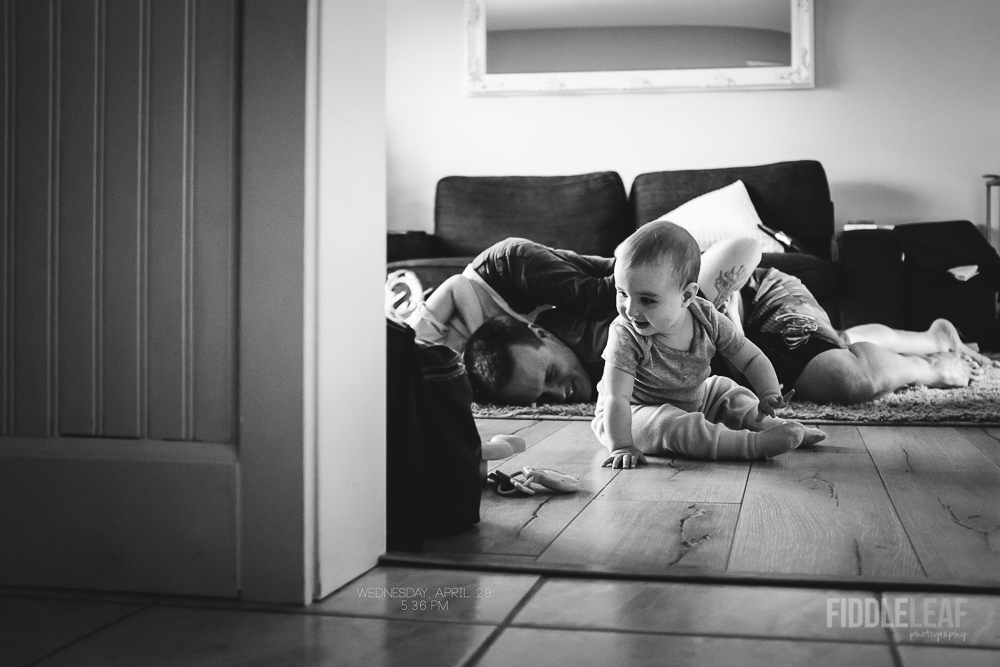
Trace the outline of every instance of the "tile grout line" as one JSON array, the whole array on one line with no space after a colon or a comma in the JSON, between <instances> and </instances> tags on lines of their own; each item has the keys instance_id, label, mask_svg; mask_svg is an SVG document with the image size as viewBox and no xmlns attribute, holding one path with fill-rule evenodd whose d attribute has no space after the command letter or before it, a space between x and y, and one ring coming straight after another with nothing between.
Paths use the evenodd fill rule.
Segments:
<instances>
[{"instance_id":1,"label":"tile grout line","mask_svg":"<svg viewBox=\"0 0 1000 667\"><path fill-rule=\"evenodd\" d=\"M869 592L888 586L895 592L932 592L1000 596L1000 587L991 582L974 584L936 580L891 580L873 579L851 580L809 575L779 575L739 572L730 572L718 570L680 574L669 571L655 572L646 570L632 571L620 571L600 569L571 570L563 568L567 564L509 563L498 564L487 561L468 562L436 559L418 554L411 557L398 551L380 555L379 564L388 566L455 569L555 577L676 583L716 584L748 586L772 586L797 589L810 588L840 588Z\"/></svg>"},{"instance_id":2,"label":"tile grout line","mask_svg":"<svg viewBox=\"0 0 1000 667\"><path fill-rule=\"evenodd\" d=\"M760 641L803 642L834 644L885 646L887 642L878 640L856 640L835 638L813 637L799 637L779 635L756 635L744 634L677 631L639 630L624 628L602 627L584 627L578 626L534 624L530 625L513 625L508 627L535 630L548 630L593 633L605 633L650 636L694 637L710 639L732 639Z\"/></svg>"},{"instance_id":3,"label":"tile grout line","mask_svg":"<svg viewBox=\"0 0 1000 667\"><path fill-rule=\"evenodd\" d=\"M905 667L894 635L893 628L888 627L884 627L883 630L886 636L891 659L892 659L894 667ZM885 602L887 590L873 591L873 593L877 594L881 613L881 605ZM865 446L867 452L867 445L862 436L862 441Z\"/></svg>"},{"instance_id":4,"label":"tile grout line","mask_svg":"<svg viewBox=\"0 0 1000 667\"><path fill-rule=\"evenodd\" d=\"M20 667L32 667L39 664L55 655L84 642L127 619L147 610L156 605L159 599L154 599L139 607L74 639L36 658L29 661Z\"/></svg>"},{"instance_id":5,"label":"tile grout line","mask_svg":"<svg viewBox=\"0 0 1000 667\"><path fill-rule=\"evenodd\" d=\"M900 653L898 644L896 643L892 629L887 627L884 630L887 636L888 643L888 647L894 667L905 667L902 657Z\"/></svg>"},{"instance_id":6,"label":"tile grout line","mask_svg":"<svg viewBox=\"0 0 1000 667\"><path fill-rule=\"evenodd\" d=\"M161 609L174 609L212 611L220 611L240 613L319 617L363 619L422 623L435 623L447 625L482 626L496 626L495 622L484 620L444 620L415 616L403 618L386 613L372 612L368 613L328 610L310 611L306 608L289 606L272 608L258 607L241 608L237 605L228 606L224 603L217 605L205 605L196 603L160 601L155 605Z\"/></svg>"},{"instance_id":7,"label":"tile grout line","mask_svg":"<svg viewBox=\"0 0 1000 667\"><path fill-rule=\"evenodd\" d=\"M462 667L474 667L495 643L503 632L508 628L513 620L535 595L549 578L541 575L540 577L489 635L462 665Z\"/></svg>"},{"instance_id":8,"label":"tile grout line","mask_svg":"<svg viewBox=\"0 0 1000 667\"><path fill-rule=\"evenodd\" d=\"M308 611L298 608L239 608L235 606L208 606L195 603L172 603L165 599L155 603L159 608L287 615L373 620L435 624L447 626L483 626L537 630L551 630L571 632L609 633L652 636L697 637L712 639L735 639L759 641L810 642L815 643L878 646L896 646L890 628L885 628L888 634L888 640L863 640L832 637L776 635L762 635L716 632L704 632L700 633L683 631L639 630L610 627L585 627L555 624L513 624L516 615L530 600L525 599L529 594L533 597L535 587L540 587L542 583L536 583L522 598L500 624L487 620L444 620L421 617L402 618L389 614L336 611ZM961 647L992 651L1000 651L999 647L987 646ZM546 577L542 580L573 577ZM471 667L472 663L466 662L462 667Z\"/></svg>"}]
</instances>

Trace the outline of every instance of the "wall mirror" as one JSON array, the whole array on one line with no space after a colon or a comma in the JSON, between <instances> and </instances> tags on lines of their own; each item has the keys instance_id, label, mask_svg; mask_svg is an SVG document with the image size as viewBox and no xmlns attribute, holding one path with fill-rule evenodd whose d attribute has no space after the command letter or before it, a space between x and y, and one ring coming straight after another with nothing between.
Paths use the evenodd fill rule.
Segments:
<instances>
[{"instance_id":1,"label":"wall mirror","mask_svg":"<svg viewBox=\"0 0 1000 667\"><path fill-rule=\"evenodd\" d=\"M813 0L466 0L466 94L473 95L536 94L641 91L668 91L814 88L814 29Z\"/></svg>"}]
</instances>

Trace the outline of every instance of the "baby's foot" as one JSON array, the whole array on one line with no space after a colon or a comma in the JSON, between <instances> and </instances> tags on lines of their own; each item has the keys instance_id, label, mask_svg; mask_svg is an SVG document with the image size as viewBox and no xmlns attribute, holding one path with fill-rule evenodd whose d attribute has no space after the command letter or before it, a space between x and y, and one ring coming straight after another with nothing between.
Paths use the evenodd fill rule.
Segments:
<instances>
[{"instance_id":1,"label":"baby's foot","mask_svg":"<svg viewBox=\"0 0 1000 667\"><path fill-rule=\"evenodd\" d=\"M756 434L757 455L767 459L792 450L802 444L805 437L805 427L799 423L788 421L767 429Z\"/></svg>"},{"instance_id":2,"label":"baby's foot","mask_svg":"<svg viewBox=\"0 0 1000 667\"><path fill-rule=\"evenodd\" d=\"M807 446L815 444L827 438L826 433L819 429L818 428L803 426L805 433L801 444Z\"/></svg>"}]
</instances>

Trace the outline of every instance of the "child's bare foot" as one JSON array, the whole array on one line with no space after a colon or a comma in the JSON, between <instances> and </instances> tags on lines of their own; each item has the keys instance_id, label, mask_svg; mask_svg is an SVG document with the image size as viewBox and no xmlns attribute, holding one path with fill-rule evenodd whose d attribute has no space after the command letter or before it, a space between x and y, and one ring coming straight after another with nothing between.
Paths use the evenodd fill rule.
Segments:
<instances>
[{"instance_id":1,"label":"child's bare foot","mask_svg":"<svg viewBox=\"0 0 1000 667\"><path fill-rule=\"evenodd\" d=\"M925 357L929 364L935 379L927 384L931 387L945 388L966 387L973 377L983 374L982 368L977 365L974 367L962 358L958 352L948 352L929 355Z\"/></svg>"},{"instance_id":2,"label":"child's bare foot","mask_svg":"<svg viewBox=\"0 0 1000 667\"><path fill-rule=\"evenodd\" d=\"M812 427L803 426L805 433L801 444L807 446L815 444L826 439L826 433L820 429Z\"/></svg>"},{"instance_id":3,"label":"child's bare foot","mask_svg":"<svg viewBox=\"0 0 1000 667\"><path fill-rule=\"evenodd\" d=\"M802 444L805 436L805 427L799 423L788 421L756 433L756 443L758 456L770 458L792 450Z\"/></svg>"},{"instance_id":4,"label":"child's bare foot","mask_svg":"<svg viewBox=\"0 0 1000 667\"><path fill-rule=\"evenodd\" d=\"M951 322L945 319L936 319L928 330L928 334L935 340L940 352L956 352L975 364L985 367L1000 367L1000 362L991 359L971 348L962 341L957 329Z\"/></svg>"}]
</instances>

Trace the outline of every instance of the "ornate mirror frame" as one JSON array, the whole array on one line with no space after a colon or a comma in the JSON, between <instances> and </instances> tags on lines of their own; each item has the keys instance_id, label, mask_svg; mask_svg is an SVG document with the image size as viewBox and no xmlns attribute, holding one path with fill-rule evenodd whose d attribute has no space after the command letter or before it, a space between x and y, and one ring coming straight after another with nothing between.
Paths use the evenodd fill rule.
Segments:
<instances>
[{"instance_id":1,"label":"ornate mirror frame","mask_svg":"<svg viewBox=\"0 0 1000 667\"><path fill-rule=\"evenodd\" d=\"M814 89L814 25L813 0L790 0L791 24L791 66L696 69L486 74L486 0L466 0L466 70L464 86L467 96L580 93L649 92L722 90Z\"/></svg>"}]
</instances>

